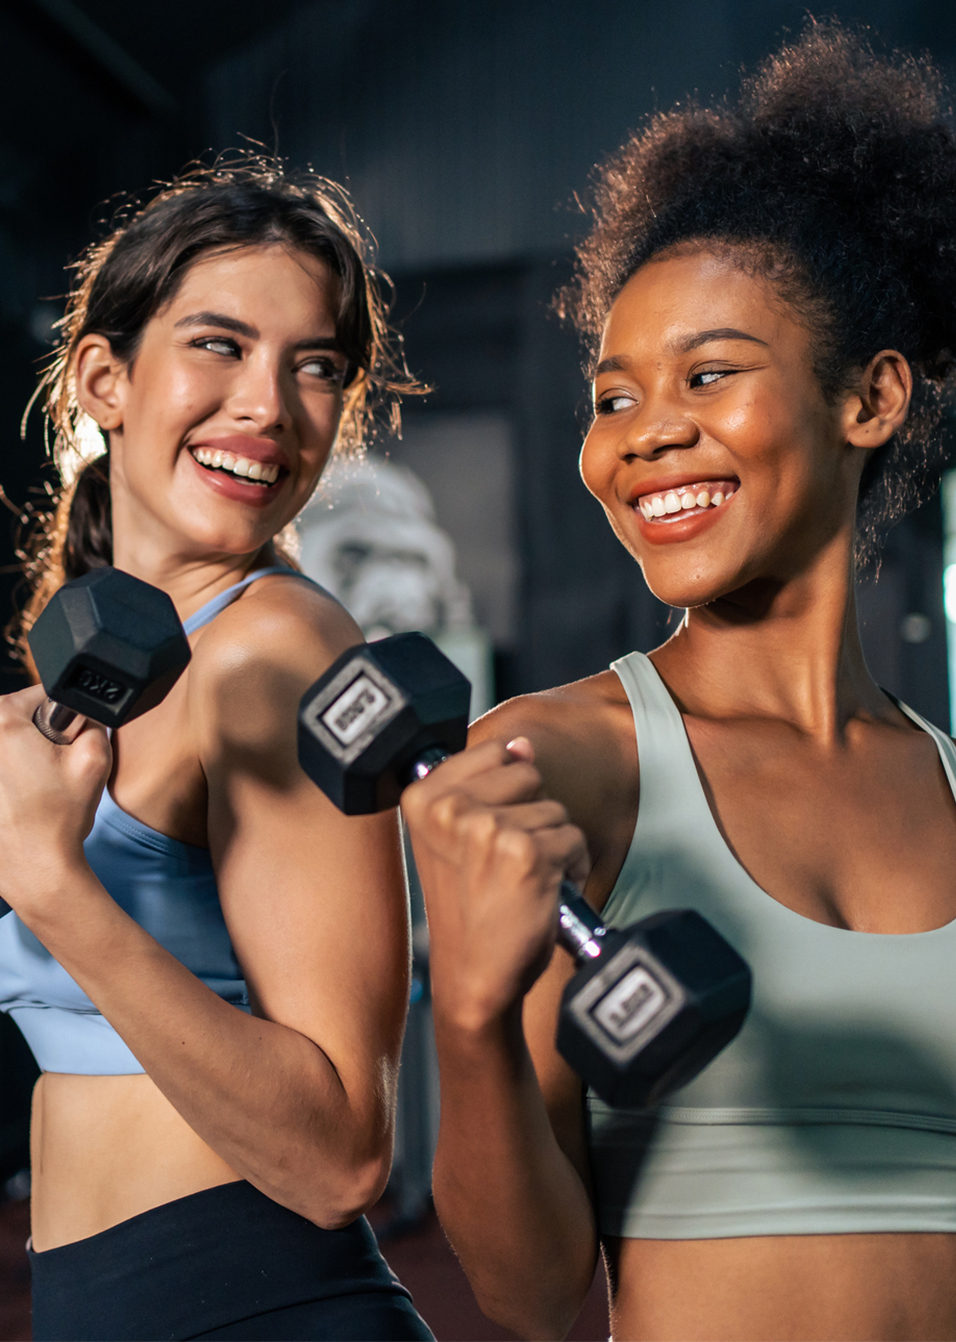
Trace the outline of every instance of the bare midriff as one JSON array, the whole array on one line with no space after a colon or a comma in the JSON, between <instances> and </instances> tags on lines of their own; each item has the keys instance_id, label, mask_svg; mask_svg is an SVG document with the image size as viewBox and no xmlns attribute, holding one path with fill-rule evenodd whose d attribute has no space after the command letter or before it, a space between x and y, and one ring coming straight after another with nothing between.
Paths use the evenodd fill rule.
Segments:
<instances>
[{"instance_id":1,"label":"bare midriff","mask_svg":"<svg viewBox=\"0 0 956 1342\"><path fill-rule=\"evenodd\" d=\"M875 1342L918 1339L956 1339L956 1234L888 1233L782 1236L676 1241L607 1238L605 1242L617 1285L612 1315L612 1335L616 1342L764 1342Z\"/></svg>"},{"instance_id":2,"label":"bare midriff","mask_svg":"<svg viewBox=\"0 0 956 1342\"><path fill-rule=\"evenodd\" d=\"M191 1129L147 1075L90 1076L49 1073L43 1075L34 1090L32 1129L32 1238L35 1251L45 1251L92 1236L136 1215L195 1192L237 1180L239 1176Z\"/></svg>"}]
</instances>

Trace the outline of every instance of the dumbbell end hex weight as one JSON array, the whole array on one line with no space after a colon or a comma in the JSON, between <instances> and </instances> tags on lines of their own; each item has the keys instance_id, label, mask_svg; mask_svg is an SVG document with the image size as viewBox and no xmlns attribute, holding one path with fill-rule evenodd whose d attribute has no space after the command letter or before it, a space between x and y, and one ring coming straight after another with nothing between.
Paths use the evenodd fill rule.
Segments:
<instances>
[{"instance_id":1,"label":"dumbbell end hex weight","mask_svg":"<svg viewBox=\"0 0 956 1342\"><path fill-rule=\"evenodd\" d=\"M371 814L397 805L404 788L412 781L415 766L429 751L440 750L445 755L461 751L466 743L471 688L467 679L425 635L411 631L345 651L302 699L298 718L298 754L301 767L340 810L350 815Z\"/></svg>"},{"instance_id":2,"label":"dumbbell end hex weight","mask_svg":"<svg viewBox=\"0 0 956 1342\"><path fill-rule=\"evenodd\" d=\"M597 957L579 961L582 967L564 990L557 1037L557 1050L605 1102L616 1107L645 1108L691 1080L738 1034L750 1005L752 980L748 965L716 930L695 910L665 910L623 929L607 928Z\"/></svg>"},{"instance_id":3,"label":"dumbbell end hex weight","mask_svg":"<svg viewBox=\"0 0 956 1342\"><path fill-rule=\"evenodd\" d=\"M27 635L31 653L50 702L41 706L34 720L45 736L59 744L67 744L83 725L75 720L78 714L115 729L161 703L191 658L189 644L172 601L166 593L129 574L104 565L58 589Z\"/></svg>"}]
</instances>

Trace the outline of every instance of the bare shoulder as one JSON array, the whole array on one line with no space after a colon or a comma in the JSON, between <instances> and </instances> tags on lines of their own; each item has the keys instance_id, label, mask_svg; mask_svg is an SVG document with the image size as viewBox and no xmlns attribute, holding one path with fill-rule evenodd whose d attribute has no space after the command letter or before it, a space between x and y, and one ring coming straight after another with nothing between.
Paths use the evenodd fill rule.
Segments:
<instances>
[{"instance_id":1,"label":"bare shoulder","mask_svg":"<svg viewBox=\"0 0 956 1342\"><path fill-rule=\"evenodd\" d=\"M532 742L545 794L563 803L573 821L584 830L598 878L607 864L614 877L632 833L637 811L639 787L637 751L632 713L621 682L614 672L607 671L567 685L511 699L491 711L472 726L469 741L500 740L505 742L521 734Z\"/></svg>"},{"instance_id":2,"label":"bare shoulder","mask_svg":"<svg viewBox=\"0 0 956 1342\"><path fill-rule=\"evenodd\" d=\"M363 641L362 632L345 609L329 595L301 579L281 576L260 580L209 624L197 641L189 671L188 694L194 722L208 747L211 737L274 746L294 740L296 707L302 694L344 650Z\"/></svg>"},{"instance_id":3,"label":"bare shoulder","mask_svg":"<svg viewBox=\"0 0 956 1342\"><path fill-rule=\"evenodd\" d=\"M499 705L474 723L470 731L470 743L486 740L508 740L518 735L527 736L535 747L539 767L546 769L578 762L582 755L605 754L608 748L615 750L630 742L633 735L629 705L620 680L613 672L607 671L563 686L514 698Z\"/></svg>"}]
</instances>

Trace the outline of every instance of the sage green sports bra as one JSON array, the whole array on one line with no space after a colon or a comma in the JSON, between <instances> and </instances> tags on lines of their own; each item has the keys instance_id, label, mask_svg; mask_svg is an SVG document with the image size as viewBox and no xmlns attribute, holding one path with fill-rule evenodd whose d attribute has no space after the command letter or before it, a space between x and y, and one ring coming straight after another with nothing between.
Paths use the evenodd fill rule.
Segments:
<instances>
[{"instance_id":1,"label":"sage green sports bra","mask_svg":"<svg viewBox=\"0 0 956 1342\"><path fill-rule=\"evenodd\" d=\"M690 907L707 917L751 964L754 981L753 1008L740 1034L704 1072L654 1111L616 1111L588 1093L589 1141L601 1233L618 1236L669 1239L891 1231L956 1232L956 922L912 936L871 934L839 929L804 918L770 897L748 876L723 839L707 803L680 713L649 659L636 652L613 664L633 708L641 769L640 806L633 841L603 916L618 928L663 908ZM947 737L901 704L901 710L934 738L950 786L956 796L956 748Z\"/></svg>"}]
</instances>

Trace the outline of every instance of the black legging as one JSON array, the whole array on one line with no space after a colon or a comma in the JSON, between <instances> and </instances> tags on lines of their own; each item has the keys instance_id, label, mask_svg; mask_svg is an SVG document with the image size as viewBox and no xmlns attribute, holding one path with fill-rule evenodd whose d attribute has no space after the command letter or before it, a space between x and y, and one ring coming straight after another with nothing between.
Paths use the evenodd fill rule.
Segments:
<instances>
[{"instance_id":1,"label":"black legging","mask_svg":"<svg viewBox=\"0 0 956 1342\"><path fill-rule=\"evenodd\" d=\"M362 1342L434 1341L431 1333L414 1308L409 1295L388 1267L364 1218L341 1230L326 1231L271 1200L245 1182L233 1182L171 1202L81 1241L30 1256L33 1275L33 1342L176 1342L202 1338L279 1340L320 1339Z\"/></svg>"}]
</instances>

